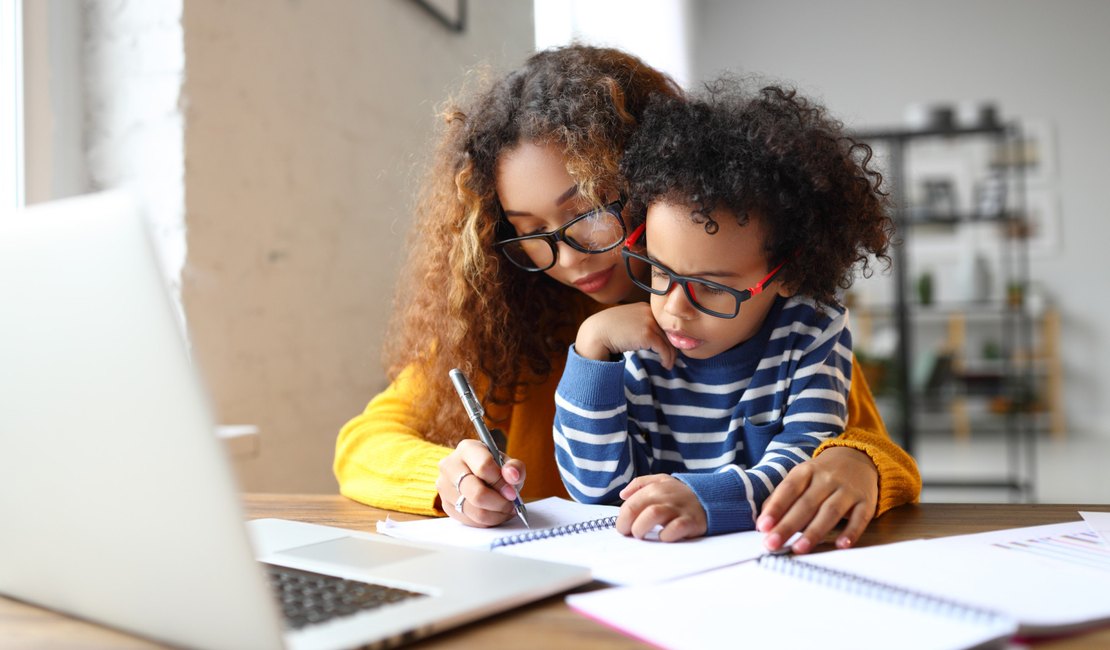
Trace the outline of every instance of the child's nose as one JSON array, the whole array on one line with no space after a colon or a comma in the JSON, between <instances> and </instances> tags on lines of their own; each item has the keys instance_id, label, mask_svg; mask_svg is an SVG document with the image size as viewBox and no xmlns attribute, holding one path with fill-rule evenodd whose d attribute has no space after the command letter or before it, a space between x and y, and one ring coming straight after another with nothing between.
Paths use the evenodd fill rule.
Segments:
<instances>
[{"instance_id":1,"label":"child's nose","mask_svg":"<svg viewBox=\"0 0 1110 650\"><path fill-rule=\"evenodd\" d=\"M681 286L675 281L665 298L664 310L668 313L678 318L687 319L692 317L697 310L690 301Z\"/></svg>"}]
</instances>

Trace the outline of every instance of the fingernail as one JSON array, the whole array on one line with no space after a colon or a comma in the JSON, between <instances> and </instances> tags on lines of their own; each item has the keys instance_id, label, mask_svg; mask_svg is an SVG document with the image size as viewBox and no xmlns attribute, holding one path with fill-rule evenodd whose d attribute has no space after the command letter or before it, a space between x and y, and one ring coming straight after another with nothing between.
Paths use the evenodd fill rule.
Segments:
<instances>
[{"instance_id":1,"label":"fingernail","mask_svg":"<svg viewBox=\"0 0 1110 650\"><path fill-rule=\"evenodd\" d=\"M802 537L792 544L792 550L797 553L805 553L811 550L812 546L811 542L805 537Z\"/></svg>"},{"instance_id":2,"label":"fingernail","mask_svg":"<svg viewBox=\"0 0 1110 650\"><path fill-rule=\"evenodd\" d=\"M505 499L510 500L514 500L517 495L516 491L511 485L506 485L501 488L500 493Z\"/></svg>"},{"instance_id":3,"label":"fingernail","mask_svg":"<svg viewBox=\"0 0 1110 650\"><path fill-rule=\"evenodd\" d=\"M781 547L783 540L781 535L777 533L773 533L768 535L765 539L765 546L771 550L775 550Z\"/></svg>"},{"instance_id":4,"label":"fingernail","mask_svg":"<svg viewBox=\"0 0 1110 650\"><path fill-rule=\"evenodd\" d=\"M761 532L767 532L767 530L773 527L774 523L773 519L768 515L763 515L758 518L756 525L756 529Z\"/></svg>"},{"instance_id":5,"label":"fingernail","mask_svg":"<svg viewBox=\"0 0 1110 650\"><path fill-rule=\"evenodd\" d=\"M852 546L852 540L846 536L842 536L836 540L836 546L841 549L846 549Z\"/></svg>"}]
</instances>

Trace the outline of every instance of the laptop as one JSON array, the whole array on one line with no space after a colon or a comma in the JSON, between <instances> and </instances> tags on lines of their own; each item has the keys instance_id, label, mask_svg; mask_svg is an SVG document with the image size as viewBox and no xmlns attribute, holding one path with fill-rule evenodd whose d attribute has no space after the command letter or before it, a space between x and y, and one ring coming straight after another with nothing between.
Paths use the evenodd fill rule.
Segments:
<instances>
[{"instance_id":1,"label":"laptop","mask_svg":"<svg viewBox=\"0 0 1110 650\"><path fill-rule=\"evenodd\" d=\"M127 194L114 192L59 201L0 216L0 594L177 646L204 648L337 648L398 644L582 585L590 580L587 569L498 554L402 542L367 533L284 520L245 522L232 470L216 437L208 403L190 360L140 209Z\"/></svg>"}]
</instances>

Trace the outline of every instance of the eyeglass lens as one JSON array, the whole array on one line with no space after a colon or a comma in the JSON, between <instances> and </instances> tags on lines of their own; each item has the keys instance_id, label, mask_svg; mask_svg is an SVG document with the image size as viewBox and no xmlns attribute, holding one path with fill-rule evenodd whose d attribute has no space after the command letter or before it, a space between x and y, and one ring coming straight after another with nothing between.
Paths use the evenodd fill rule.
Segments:
<instances>
[{"instance_id":1,"label":"eyeglass lens","mask_svg":"<svg viewBox=\"0 0 1110 650\"><path fill-rule=\"evenodd\" d=\"M503 247L505 254L511 258L514 263L523 268L534 269L546 269L554 265L557 254L556 242L560 238L574 248L582 252L602 252L613 248L622 241L624 234L623 226L619 213L615 207L608 206L581 215L557 230L532 238L523 239L506 243Z\"/></svg>"},{"instance_id":2,"label":"eyeglass lens","mask_svg":"<svg viewBox=\"0 0 1110 650\"><path fill-rule=\"evenodd\" d=\"M736 296L717 287L697 280L685 280L686 296L696 305L709 312L731 317L737 313L738 301ZM666 295L676 281L668 270L654 263L649 263L651 286L646 288L658 295Z\"/></svg>"}]
</instances>

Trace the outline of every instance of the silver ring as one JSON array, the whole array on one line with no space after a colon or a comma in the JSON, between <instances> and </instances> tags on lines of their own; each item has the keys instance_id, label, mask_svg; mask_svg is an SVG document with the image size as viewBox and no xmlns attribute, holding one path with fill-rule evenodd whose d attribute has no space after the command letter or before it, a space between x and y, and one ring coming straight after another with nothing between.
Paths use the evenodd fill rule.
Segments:
<instances>
[{"instance_id":1,"label":"silver ring","mask_svg":"<svg viewBox=\"0 0 1110 650\"><path fill-rule=\"evenodd\" d=\"M466 470L458 475L454 482L455 491L461 494L460 490L461 482L468 476L473 474L470 470Z\"/></svg>"},{"instance_id":2,"label":"silver ring","mask_svg":"<svg viewBox=\"0 0 1110 650\"><path fill-rule=\"evenodd\" d=\"M466 500L465 495L464 497L461 493L454 503L454 507L456 511L460 514L464 514L463 511L463 507Z\"/></svg>"}]
</instances>

